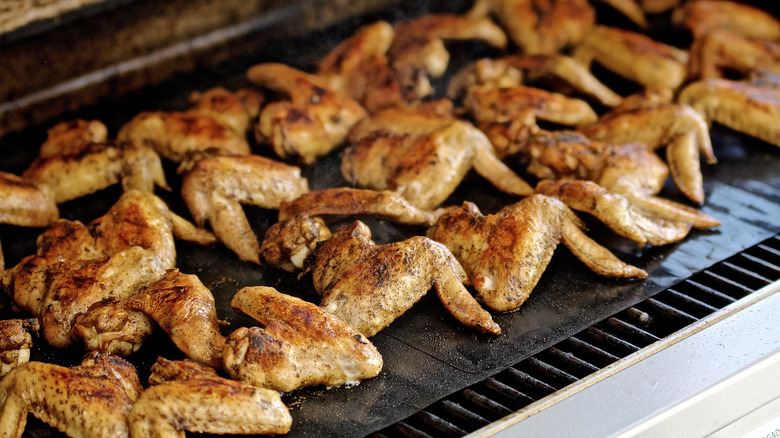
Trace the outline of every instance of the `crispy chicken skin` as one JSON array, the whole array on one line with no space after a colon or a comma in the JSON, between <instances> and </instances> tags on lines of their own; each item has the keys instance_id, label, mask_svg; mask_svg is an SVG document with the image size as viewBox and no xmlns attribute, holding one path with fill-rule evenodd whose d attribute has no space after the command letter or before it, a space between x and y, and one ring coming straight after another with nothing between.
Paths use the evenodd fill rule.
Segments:
<instances>
[{"instance_id":1,"label":"crispy chicken skin","mask_svg":"<svg viewBox=\"0 0 780 438\"><path fill-rule=\"evenodd\" d=\"M0 321L0 379L13 369L29 361L30 357L30 350L33 345L33 339L30 332L37 333L40 329L40 325L37 319L31 318L26 319L13 319Z\"/></svg>"},{"instance_id":2,"label":"crispy chicken skin","mask_svg":"<svg viewBox=\"0 0 780 438\"><path fill-rule=\"evenodd\" d=\"M590 30L572 55L586 66L590 66L593 61L597 62L607 69L644 87L664 87L672 89L677 89L687 77L688 52L654 40L643 34L613 27L598 25Z\"/></svg>"},{"instance_id":3,"label":"crispy chicken skin","mask_svg":"<svg viewBox=\"0 0 780 438\"><path fill-rule=\"evenodd\" d=\"M416 236L401 242L381 245L372 244L370 229L360 221L356 221L351 225L340 228L327 240L318 246L311 267L315 288L322 298L320 306L332 313L358 331L370 337L385 328L412 306L433 287L447 310L460 322L481 332L499 334L500 329L488 312L482 309L463 284L469 282L465 272L446 247L423 236Z\"/></svg>"},{"instance_id":4,"label":"crispy chicken skin","mask_svg":"<svg viewBox=\"0 0 780 438\"><path fill-rule=\"evenodd\" d=\"M303 214L297 214L281 220L270 227L264 237L259 250L260 259L265 265L274 267L289 272L295 272L303 269L307 258L315 249L318 243L325 240L331 236L331 232L323 220L319 217Z\"/></svg>"},{"instance_id":5,"label":"crispy chicken skin","mask_svg":"<svg viewBox=\"0 0 780 438\"><path fill-rule=\"evenodd\" d=\"M55 221L59 216L59 210L53 199L40 190L32 181L7 172L0 172L0 193L3 200L0 206L0 223L33 227L39 227L46 226Z\"/></svg>"},{"instance_id":6,"label":"crispy chicken skin","mask_svg":"<svg viewBox=\"0 0 780 438\"><path fill-rule=\"evenodd\" d=\"M183 176L181 192L197 226L202 227L208 222L218 239L243 260L259 263L259 245L257 237L248 222L241 205L248 204L270 209L277 209L282 202L294 199L308 191L308 182L301 174L300 168L256 155L244 156L220 156L201 159L193 163L191 168Z\"/></svg>"},{"instance_id":7,"label":"crispy chicken skin","mask_svg":"<svg viewBox=\"0 0 780 438\"><path fill-rule=\"evenodd\" d=\"M325 385L330 387L357 383L362 380L377 376L382 369L383 359L377 349L365 336L316 305L279 292L272 288L259 286L243 288L232 298L231 305L238 314L249 316L261 323L262 327L241 327L228 337L224 353L225 368L232 378L255 386L286 392L310 385Z\"/></svg>"},{"instance_id":8,"label":"crispy chicken skin","mask_svg":"<svg viewBox=\"0 0 780 438\"><path fill-rule=\"evenodd\" d=\"M498 58L485 58L478 60L459 71L449 82L447 92L448 96L453 99L467 94L472 87L509 88L523 85L550 84L556 87L553 91L560 89L572 89L605 106L610 107L616 106L622 101L621 97L609 88L596 77L582 64L570 56L553 54L549 55L511 55Z\"/></svg>"},{"instance_id":9,"label":"crispy chicken skin","mask_svg":"<svg viewBox=\"0 0 780 438\"><path fill-rule=\"evenodd\" d=\"M255 133L259 142L269 144L274 152L280 157L287 160L295 160L305 164L312 164L343 143L351 127L367 115L366 110L348 95L340 90L329 87L327 81L318 76L306 73L283 64L271 63L254 65L247 72L247 78L257 86L269 89L279 94L284 99L271 102L262 109Z\"/></svg>"},{"instance_id":10,"label":"crispy chicken skin","mask_svg":"<svg viewBox=\"0 0 780 438\"><path fill-rule=\"evenodd\" d=\"M68 151L50 156L39 156L22 175L52 197L59 204L97 191L121 182L124 190L136 189L152 193L155 185L168 189L159 156L152 150L144 146L125 142L110 142L108 143L91 143L75 152Z\"/></svg>"},{"instance_id":11,"label":"crispy chicken skin","mask_svg":"<svg viewBox=\"0 0 780 438\"><path fill-rule=\"evenodd\" d=\"M75 319L72 334L74 339L82 340L89 350L121 355L127 355L137 350L154 328L154 323L165 331L177 347L189 358L218 369L222 368L222 351L224 339L220 332L221 322L217 316L214 298L210 290L201 283L197 276L184 274L172 268L166 274L143 291L130 297L110 299L95 304Z\"/></svg>"},{"instance_id":12,"label":"crispy chicken skin","mask_svg":"<svg viewBox=\"0 0 780 438\"><path fill-rule=\"evenodd\" d=\"M97 260L74 260L52 261L40 256L28 256L13 268L4 272L2 279L2 287L11 298L15 306L39 318L44 338L52 345L59 348L64 348L72 345L70 334L74 318L79 314L84 312L93 304L108 298L118 298L136 295L162 276L167 268L166 261L154 251L134 246L118 252L109 257Z\"/></svg>"},{"instance_id":13,"label":"crispy chicken skin","mask_svg":"<svg viewBox=\"0 0 780 438\"><path fill-rule=\"evenodd\" d=\"M559 200L541 195L533 195L505 208L493 215L483 216L474 204L466 202L460 207L454 207L445 212L434 226L428 230L427 236L447 246L463 266L471 279L477 292L477 299L494 311L513 311L518 309L529 296L544 272L558 244L562 242L593 271L601 275L625 278L642 278L648 275L642 270L622 262L606 249L599 245L582 232L580 220Z\"/></svg>"},{"instance_id":14,"label":"crispy chicken skin","mask_svg":"<svg viewBox=\"0 0 780 438\"><path fill-rule=\"evenodd\" d=\"M706 119L709 123L716 122L735 130L757 138L774 145L780 146L780 125L777 121L780 117L780 88L763 86L747 81L735 81L724 79L711 78L692 83L684 88L677 98L680 103L690 105Z\"/></svg>"},{"instance_id":15,"label":"crispy chicken skin","mask_svg":"<svg viewBox=\"0 0 780 438\"><path fill-rule=\"evenodd\" d=\"M285 434L290 430L292 419L278 392L253 386L218 376L215 370L192 361L171 361L160 357L152 367L152 373L149 379L149 386L140 396L129 413L130 437L136 438L157 437L186 437L186 432L216 434L259 434L268 435Z\"/></svg>"},{"instance_id":16,"label":"crispy chicken skin","mask_svg":"<svg viewBox=\"0 0 780 438\"><path fill-rule=\"evenodd\" d=\"M55 125L47 131L47 138L41 146L39 153L40 157L48 157L60 154L65 154L76 153L82 148L92 143L102 143L107 141L108 135L107 127L101 122L97 120L87 120L77 119L59 123Z\"/></svg>"},{"instance_id":17,"label":"crispy chicken skin","mask_svg":"<svg viewBox=\"0 0 780 438\"><path fill-rule=\"evenodd\" d=\"M479 16L489 15L495 17L501 24L510 38L519 48L522 54L551 54L579 43L595 23L595 11L586 0L478 0L470 11L470 15Z\"/></svg>"},{"instance_id":18,"label":"crispy chicken skin","mask_svg":"<svg viewBox=\"0 0 780 438\"><path fill-rule=\"evenodd\" d=\"M440 205L457 187L472 168L497 188L509 194L524 195L532 193L532 188L496 157L489 140L482 132L468 122L450 119L449 123L441 122L442 126L430 132L419 134L389 134L382 130L374 131L346 149L342 156L341 172L346 180L353 182L359 187L377 190L389 190L398 193L415 206L424 210L430 210ZM420 118L420 114L412 112L408 121L410 125ZM420 128L411 127L413 132ZM447 117L433 117L447 120Z\"/></svg>"},{"instance_id":19,"label":"crispy chicken skin","mask_svg":"<svg viewBox=\"0 0 780 438\"><path fill-rule=\"evenodd\" d=\"M341 188L333 188L305 193L291 201L283 202L279 208L279 220L285 220L295 215L328 216L355 215L366 214L371 215L400 224L419 225L431 226L435 219L435 214L431 212L417 208L397 193L389 191L378 191L343 187Z\"/></svg>"},{"instance_id":20,"label":"crispy chicken skin","mask_svg":"<svg viewBox=\"0 0 780 438\"><path fill-rule=\"evenodd\" d=\"M675 10L672 16L672 20L676 25L684 27L691 31L695 38L705 35L714 30L728 30L748 37L772 40L780 40L780 20L768 12L748 4L723 0L688 0Z\"/></svg>"},{"instance_id":21,"label":"crispy chicken skin","mask_svg":"<svg viewBox=\"0 0 780 438\"><path fill-rule=\"evenodd\" d=\"M128 418L132 407L143 389L133 366L121 358L92 353L85 356L81 365L68 368L57 365L38 362L29 362L15 369L0 381L0 436L22 438L29 413L71 437L126 437L130 434Z\"/></svg>"}]
</instances>

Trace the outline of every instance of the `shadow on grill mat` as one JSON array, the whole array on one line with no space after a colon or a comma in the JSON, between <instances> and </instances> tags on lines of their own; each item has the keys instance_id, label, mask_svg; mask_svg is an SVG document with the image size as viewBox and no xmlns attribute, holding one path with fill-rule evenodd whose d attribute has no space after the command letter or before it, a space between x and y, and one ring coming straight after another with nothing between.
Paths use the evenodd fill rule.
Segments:
<instances>
[{"instance_id":1,"label":"shadow on grill mat","mask_svg":"<svg viewBox=\"0 0 780 438\"><path fill-rule=\"evenodd\" d=\"M614 237L597 223L589 223L590 235L626 261L647 270L651 276L645 281L618 281L595 276L561 247L529 300L518 312L495 316L504 333L496 338L474 333L455 322L431 296L426 298L372 340L386 359L381 375L352 388L308 388L285 397L292 410L294 424L290 436L363 436L380 431L377 436L460 436L552 393L746 295L777 274L779 246L776 236L780 229L780 149L715 126L713 140L719 164L703 167L707 202L702 210L724 222L715 231L696 231L680 244L638 252L633 243ZM188 93L218 85L234 89L246 85L242 74L253 63L291 58L293 65L306 66L326 49L316 42L325 36L348 35L357 23L332 29L210 69L201 69L155 86L63 115L61 119L96 118L106 122L111 133L141 110L181 110ZM309 277L300 282L288 275L244 263L223 247L205 248L178 241L178 267L185 273L195 273L214 294L220 318L231 323L227 333L243 322L230 311L229 300L240 287L269 284L284 292L315 300ZM52 121L0 138L0 170L20 173L33 159ZM446 203L455 205L465 199L475 200L483 212L493 212L511 200L472 174ZM111 189L62 205L63 218L89 221L104 213L118 197L118 189ZM40 231L0 225L0 237L9 267L35 251L34 240ZM174 360L181 357L166 336L157 333L131 360L138 368L142 383L158 354ZM337 152L305 171L313 189L345 183L337 172ZM83 349L55 350L38 342L32 359L69 365L79 363ZM395 227L382 221L369 221L377 243L403 238L418 230ZM158 194L177 212L188 215L178 195L173 169L167 169L174 192ZM274 213L250 208L246 209L260 235L274 220ZM57 436L44 426L31 420L28 436ZM6 297L0 298L0 317L11 316ZM663 195L680 200L672 186Z\"/></svg>"}]
</instances>

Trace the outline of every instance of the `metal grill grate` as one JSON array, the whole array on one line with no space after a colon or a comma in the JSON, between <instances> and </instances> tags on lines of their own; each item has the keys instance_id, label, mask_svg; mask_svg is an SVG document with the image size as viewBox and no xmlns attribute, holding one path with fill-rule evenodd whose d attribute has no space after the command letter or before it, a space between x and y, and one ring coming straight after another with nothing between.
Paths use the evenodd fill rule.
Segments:
<instances>
[{"instance_id":1,"label":"metal grill grate","mask_svg":"<svg viewBox=\"0 0 780 438\"><path fill-rule=\"evenodd\" d=\"M780 234L741 252L638 304L601 321L563 341L520 362L497 374L445 398L413 415L374 434L372 438L417 437L460 437L477 430L557 391L699 320L780 279Z\"/></svg>"}]
</instances>

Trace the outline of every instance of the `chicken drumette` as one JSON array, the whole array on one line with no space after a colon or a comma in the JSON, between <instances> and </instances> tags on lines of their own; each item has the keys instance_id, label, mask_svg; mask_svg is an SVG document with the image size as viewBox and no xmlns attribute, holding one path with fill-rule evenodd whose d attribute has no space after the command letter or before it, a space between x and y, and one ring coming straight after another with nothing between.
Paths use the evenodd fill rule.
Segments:
<instances>
[{"instance_id":1,"label":"chicken drumette","mask_svg":"<svg viewBox=\"0 0 780 438\"><path fill-rule=\"evenodd\" d=\"M143 389L133 366L121 358L92 353L84 358L81 365L69 368L41 362L29 362L13 370L0 381L0 436L22 438L29 413L71 437L129 437L129 415L134 403Z\"/></svg>"},{"instance_id":2,"label":"chicken drumette","mask_svg":"<svg viewBox=\"0 0 780 438\"><path fill-rule=\"evenodd\" d=\"M18 366L28 362L30 358L30 350L33 345L33 340L30 332L37 333L40 328L37 319L30 318L28 319L16 319L0 321L0 378L1 378Z\"/></svg>"},{"instance_id":3,"label":"chicken drumette","mask_svg":"<svg viewBox=\"0 0 780 438\"><path fill-rule=\"evenodd\" d=\"M601 275L625 278L642 278L648 276L645 271L622 262L606 249L595 242L581 231L582 224L575 214L558 199L541 195L533 195L503 209L496 214L484 216L474 204L466 202L461 207L454 207L443 213L436 224L428 230L427 236L446 245L465 268L477 292L477 298L489 308L498 311L512 311L518 309L529 296L544 272L558 244L562 242L593 271Z\"/></svg>"},{"instance_id":4,"label":"chicken drumette","mask_svg":"<svg viewBox=\"0 0 780 438\"><path fill-rule=\"evenodd\" d=\"M263 327L242 327L232 333L227 339L224 352L225 368L232 378L256 386L287 392L306 386L315 385L337 386L354 383L377 376L382 369L383 359L377 349L365 336L316 305L279 292L272 288L259 286L241 289L232 299L231 305L237 313L249 316L258 321Z\"/></svg>"},{"instance_id":5,"label":"chicken drumette","mask_svg":"<svg viewBox=\"0 0 780 438\"><path fill-rule=\"evenodd\" d=\"M356 221L351 225L340 228L327 240L318 245L313 261L309 267L313 275L314 286L322 298L320 305L366 336L372 336L390 324L418 301L433 287L447 310L460 322L481 332L500 334L500 328L492 319L489 313L482 309L463 284L469 281L463 269L446 247L425 237L416 236L401 242L379 245L372 244L370 229L360 221Z\"/></svg>"},{"instance_id":6,"label":"chicken drumette","mask_svg":"<svg viewBox=\"0 0 780 438\"><path fill-rule=\"evenodd\" d=\"M172 361L160 357L153 366L148 388L140 395L129 414L130 436L134 438L151 437L184 437L186 432L216 434L259 434L268 435L285 434L290 430L292 419L278 392L223 378L212 368L190 361Z\"/></svg>"}]
</instances>

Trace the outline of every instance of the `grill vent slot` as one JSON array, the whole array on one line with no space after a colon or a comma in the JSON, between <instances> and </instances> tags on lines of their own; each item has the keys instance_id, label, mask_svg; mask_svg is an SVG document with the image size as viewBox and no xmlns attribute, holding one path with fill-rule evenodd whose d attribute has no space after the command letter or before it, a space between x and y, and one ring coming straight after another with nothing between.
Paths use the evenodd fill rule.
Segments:
<instances>
[{"instance_id":1,"label":"grill vent slot","mask_svg":"<svg viewBox=\"0 0 780 438\"><path fill-rule=\"evenodd\" d=\"M373 434L371 438L392 438L461 437L547 396L699 320L780 279L780 234L743 251L636 305L603 320L563 341L520 362L497 374L449 396L404 420Z\"/></svg>"}]
</instances>

